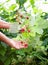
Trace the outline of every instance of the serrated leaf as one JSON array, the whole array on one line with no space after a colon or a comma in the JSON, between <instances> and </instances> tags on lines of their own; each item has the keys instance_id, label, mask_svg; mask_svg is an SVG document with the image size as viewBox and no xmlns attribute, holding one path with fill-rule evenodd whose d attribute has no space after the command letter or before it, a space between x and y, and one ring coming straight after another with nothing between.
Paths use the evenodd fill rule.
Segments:
<instances>
[{"instance_id":1,"label":"serrated leaf","mask_svg":"<svg viewBox=\"0 0 48 65\"><path fill-rule=\"evenodd\" d=\"M39 16L37 16L35 20L36 20L36 21L35 25L36 23L38 27L44 29L48 27L48 21L44 19Z\"/></svg>"},{"instance_id":2,"label":"serrated leaf","mask_svg":"<svg viewBox=\"0 0 48 65\"><path fill-rule=\"evenodd\" d=\"M43 29L39 27L36 26L33 28L34 32L35 32L39 34L42 34L43 33Z\"/></svg>"}]
</instances>

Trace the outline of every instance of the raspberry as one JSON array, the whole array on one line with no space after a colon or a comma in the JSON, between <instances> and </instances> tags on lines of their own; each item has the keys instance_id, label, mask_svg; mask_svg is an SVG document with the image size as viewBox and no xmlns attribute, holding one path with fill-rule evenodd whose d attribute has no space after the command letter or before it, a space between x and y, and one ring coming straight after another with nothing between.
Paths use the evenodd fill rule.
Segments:
<instances>
[{"instance_id":1,"label":"raspberry","mask_svg":"<svg viewBox=\"0 0 48 65\"><path fill-rule=\"evenodd\" d=\"M27 48L28 46L28 44L25 44L24 47Z\"/></svg>"},{"instance_id":2,"label":"raspberry","mask_svg":"<svg viewBox=\"0 0 48 65\"><path fill-rule=\"evenodd\" d=\"M23 28L19 31L23 33L24 31L25 33L25 29Z\"/></svg>"},{"instance_id":3,"label":"raspberry","mask_svg":"<svg viewBox=\"0 0 48 65\"><path fill-rule=\"evenodd\" d=\"M30 32L30 30L27 31Z\"/></svg>"}]
</instances>

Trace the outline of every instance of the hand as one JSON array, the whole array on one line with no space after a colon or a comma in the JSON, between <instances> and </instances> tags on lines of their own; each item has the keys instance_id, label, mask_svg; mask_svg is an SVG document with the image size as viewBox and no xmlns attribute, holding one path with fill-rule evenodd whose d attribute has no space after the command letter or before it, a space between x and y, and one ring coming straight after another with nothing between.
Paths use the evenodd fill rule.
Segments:
<instances>
[{"instance_id":1,"label":"hand","mask_svg":"<svg viewBox=\"0 0 48 65\"><path fill-rule=\"evenodd\" d=\"M26 48L28 47L28 44L26 42L16 41L12 39L9 38L2 33L0 31L0 39L3 43L4 42L10 46L17 49Z\"/></svg>"},{"instance_id":2,"label":"hand","mask_svg":"<svg viewBox=\"0 0 48 65\"><path fill-rule=\"evenodd\" d=\"M28 47L28 44L25 42L21 43L21 41L17 41L10 39L10 46L17 49L26 48Z\"/></svg>"},{"instance_id":3,"label":"hand","mask_svg":"<svg viewBox=\"0 0 48 65\"><path fill-rule=\"evenodd\" d=\"M0 20L0 28L10 29L8 28L10 28L10 24L9 23L2 20Z\"/></svg>"}]
</instances>

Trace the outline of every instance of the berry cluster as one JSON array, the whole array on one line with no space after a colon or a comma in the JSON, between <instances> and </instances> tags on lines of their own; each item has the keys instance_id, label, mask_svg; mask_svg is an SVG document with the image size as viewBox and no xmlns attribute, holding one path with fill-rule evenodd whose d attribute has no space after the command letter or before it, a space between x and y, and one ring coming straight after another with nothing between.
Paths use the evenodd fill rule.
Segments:
<instances>
[{"instance_id":1,"label":"berry cluster","mask_svg":"<svg viewBox=\"0 0 48 65\"><path fill-rule=\"evenodd\" d=\"M24 45L25 49L26 47L27 49L28 45L26 42L22 41L19 42L23 45Z\"/></svg>"},{"instance_id":2,"label":"berry cluster","mask_svg":"<svg viewBox=\"0 0 48 65\"><path fill-rule=\"evenodd\" d=\"M17 11L16 14L16 21L20 24L22 24L22 19L24 19L27 20L25 19L29 20L29 16L24 15L24 14Z\"/></svg>"},{"instance_id":3,"label":"berry cluster","mask_svg":"<svg viewBox=\"0 0 48 65\"><path fill-rule=\"evenodd\" d=\"M28 30L26 26L25 26L18 31L21 33L28 32L32 32L31 31L29 28Z\"/></svg>"}]
</instances>

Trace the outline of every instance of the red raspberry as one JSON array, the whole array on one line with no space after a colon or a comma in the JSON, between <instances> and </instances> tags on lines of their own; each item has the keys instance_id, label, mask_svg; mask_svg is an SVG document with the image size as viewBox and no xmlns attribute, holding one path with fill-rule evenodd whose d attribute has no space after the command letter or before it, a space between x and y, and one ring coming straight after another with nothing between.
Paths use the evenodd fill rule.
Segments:
<instances>
[{"instance_id":1,"label":"red raspberry","mask_svg":"<svg viewBox=\"0 0 48 65\"><path fill-rule=\"evenodd\" d=\"M24 44L24 47L27 48L28 46L28 44Z\"/></svg>"},{"instance_id":2,"label":"red raspberry","mask_svg":"<svg viewBox=\"0 0 48 65\"><path fill-rule=\"evenodd\" d=\"M30 30L27 31L30 32Z\"/></svg>"},{"instance_id":3,"label":"red raspberry","mask_svg":"<svg viewBox=\"0 0 48 65\"><path fill-rule=\"evenodd\" d=\"M25 29L23 28L19 31L23 33L24 31L25 33Z\"/></svg>"}]
</instances>

